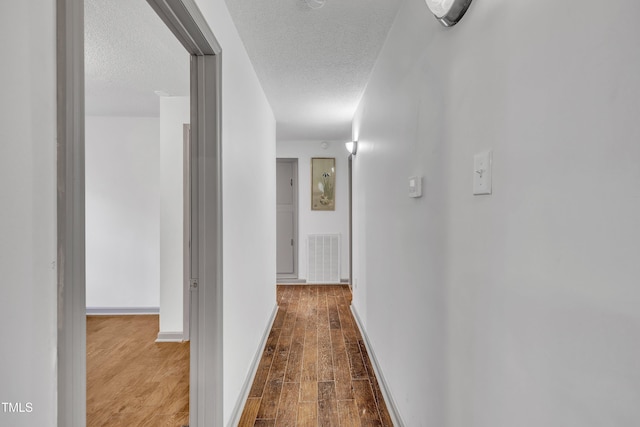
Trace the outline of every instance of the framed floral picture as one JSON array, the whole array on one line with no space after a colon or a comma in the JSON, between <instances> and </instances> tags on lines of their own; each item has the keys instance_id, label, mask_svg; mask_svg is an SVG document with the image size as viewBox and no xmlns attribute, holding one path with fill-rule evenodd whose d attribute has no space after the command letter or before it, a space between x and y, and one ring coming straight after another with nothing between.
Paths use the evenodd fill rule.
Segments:
<instances>
[{"instance_id":1,"label":"framed floral picture","mask_svg":"<svg viewBox=\"0 0 640 427\"><path fill-rule=\"evenodd\" d=\"M328 211L335 211L335 185L336 181L335 158L311 158L311 210Z\"/></svg>"}]
</instances>

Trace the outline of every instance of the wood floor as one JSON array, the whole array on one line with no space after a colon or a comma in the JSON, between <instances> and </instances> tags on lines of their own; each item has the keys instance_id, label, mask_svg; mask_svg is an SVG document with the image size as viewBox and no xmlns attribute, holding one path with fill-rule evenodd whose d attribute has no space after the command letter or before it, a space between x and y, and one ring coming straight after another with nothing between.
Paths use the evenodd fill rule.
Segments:
<instances>
[{"instance_id":1,"label":"wood floor","mask_svg":"<svg viewBox=\"0 0 640 427\"><path fill-rule=\"evenodd\" d=\"M129 427L154 426L178 427L189 423L189 343L154 343L158 333L158 316L87 316L87 427Z\"/></svg>"},{"instance_id":2,"label":"wood floor","mask_svg":"<svg viewBox=\"0 0 640 427\"><path fill-rule=\"evenodd\" d=\"M351 294L347 286L331 286L287 285L278 287L277 294L279 309L263 353L249 397L245 405L239 427L294 426L331 426L352 427L393 426L361 336L350 311Z\"/></svg>"}]
</instances>

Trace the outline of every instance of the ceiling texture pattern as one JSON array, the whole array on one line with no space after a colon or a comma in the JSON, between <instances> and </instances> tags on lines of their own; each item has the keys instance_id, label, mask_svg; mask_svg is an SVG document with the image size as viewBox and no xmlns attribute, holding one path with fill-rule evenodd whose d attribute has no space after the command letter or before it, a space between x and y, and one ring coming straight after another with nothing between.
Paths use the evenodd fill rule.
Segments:
<instances>
[{"instance_id":1,"label":"ceiling texture pattern","mask_svg":"<svg viewBox=\"0 0 640 427\"><path fill-rule=\"evenodd\" d=\"M350 140L352 119L376 60L402 0L326 0L322 6L319 0L226 0L227 5L275 115L279 140Z\"/></svg>"},{"instance_id":2,"label":"ceiling texture pattern","mask_svg":"<svg viewBox=\"0 0 640 427\"><path fill-rule=\"evenodd\" d=\"M185 49L178 41L145 0L85 0L85 73L86 115L123 116L159 116L159 100L155 91L160 91L172 96L189 96L189 55Z\"/></svg>"},{"instance_id":3,"label":"ceiling texture pattern","mask_svg":"<svg viewBox=\"0 0 640 427\"><path fill-rule=\"evenodd\" d=\"M275 115L279 140L350 140L352 119L376 60L402 0L225 0L229 10ZM88 115L159 116L158 90L172 96L189 96L189 55L144 0L85 0L85 42L86 110Z\"/></svg>"}]
</instances>

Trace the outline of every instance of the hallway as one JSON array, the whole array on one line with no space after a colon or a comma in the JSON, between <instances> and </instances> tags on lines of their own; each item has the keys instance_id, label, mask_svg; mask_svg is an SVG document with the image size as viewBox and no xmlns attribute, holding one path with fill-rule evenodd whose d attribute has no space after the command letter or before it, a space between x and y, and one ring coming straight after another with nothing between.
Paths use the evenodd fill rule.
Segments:
<instances>
[{"instance_id":1,"label":"hallway","mask_svg":"<svg viewBox=\"0 0 640 427\"><path fill-rule=\"evenodd\" d=\"M239 426L393 426L385 404L362 338L350 310L351 292L347 286L279 285L277 290L278 312L266 344Z\"/></svg>"}]
</instances>

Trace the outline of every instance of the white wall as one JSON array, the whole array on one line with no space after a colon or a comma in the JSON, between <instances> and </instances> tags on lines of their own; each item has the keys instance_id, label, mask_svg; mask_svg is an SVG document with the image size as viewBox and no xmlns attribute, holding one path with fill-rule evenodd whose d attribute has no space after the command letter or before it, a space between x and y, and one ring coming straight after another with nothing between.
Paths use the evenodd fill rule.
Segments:
<instances>
[{"instance_id":1,"label":"white wall","mask_svg":"<svg viewBox=\"0 0 640 427\"><path fill-rule=\"evenodd\" d=\"M275 199L275 119L223 0L198 0L199 6L222 47L222 95L223 225L224 363L224 420L225 426L239 397L253 357L259 349L259 343L275 304Z\"/></svg>"},{"instance_id":2,"label":"white wall","mask_svg":"<svg viewBox=\"0 0 640 427\"><path fill-rule=\"evenodd\" d=\"M10 416L0 412L0 423L24 427L36 425L46 427L56 425L56 322L56 162L55 3L48 0L35 0L28 2L2 2L0 52L4 60L0 70L2 81L8 82L0 102L1 138L0 173L4 184L0 190L1 209L0 270L0 318L2 342L10 342L12 352L0 352L0 401L32 401L35 409L30 415ZM275 303L273 280L275 276L275 195L254 185L254 173L264 177L267 188L275 188L275 120L225 6L222 0L200 0L199 4L224 50L223 69L223 92L224 230L224 359L225 421L229 418ZM252 261L252 268L246 268L248 259Z\"/></svg>"},{"instance_id":3,"label":"white wall","mask_svg":"<svg viewBox=\"0 0 640 427\"><path fill-rule=\"evenodd\" d=\"M160 203L159 180L160 166L159 119L149 117L106 117L88 116L85 121L86 213L86 303L88 308L159 308L160 242Z\"/></svg>"},{"instance_id":4,"label":"white wall","mask_svg":"<svg viewBox=\"0 0 640 427\"><path fill-rule=\"evenodd\" d=\"M311 234L341 234L341 279L349 279L349 252L348 171L348 153L343 142L328 142L328 148L323 150L320 145L322 141L278 141L276 145L276 154L278 158L298 158L298 232L299 236L298 245L298 278L307 280L307 236ZM336 157L336 206L335 211L312 211L310 196L311 177L310 164L312 157Z\"/></svg>"},{"instance_id":5,"label":"white wall","mask_svg":"<svg viewBox=\"0 0 640 427\"><path fill-rule=\"evenodd\" d=\"M39 426L46 427L54 426L56 417L56 306L56 133L55 34L54 1L35 0L28 2L2 2L0 9L0 54L2 58L0 81L4 82L3 96L0 101L0 221L0 340L2 347L0 354L0 402L33 402L33 411L29 414L7 414L0 410L0 424L21 427Z\"/></svg>"},{"instance_id":6,"label":"white wall","mask_svg":"<svg viewBox=\"0 0 640 427\"><path fill-rule=\"evenodd\" d=\"M632 0L611 0L604 9L601 1L559 2L548 0L516 2L506 0L474 1L458 27L442 28L428 12L423 0L407 0L400 10L353 123L360 145L355 167L357 200L355 218L358 223L355 308L364 318L376 355L407 426L490 427L630 426L640 424L640 298L638 254L640 250L640 120L640 50L639 3ZM488 148L494 149L493 196L472 196L473 154ZM407 176L424 174L424 197L414 201L407 197Z\"/></svg>"},{"instance_id":7,"label":"white wall","mask_svg":"<svg viewBox=\"0 0 640 427\"><path fill-rule=\"evenodd\" d=\"M189 97L161 97L160 102L160 118L108 117L86 117L87 272L87 306L105 308L160 307L160 333L180 333L183 328L183 124L190 121Z\"/></svg>"},{"instance_id":8,"label":"white wall","mask_svg":"<svg viewBox=\"0 0 640 427\"><path fill-rule=\"evenodd\" d=\"M189 97L160 97L160 186L161 190L160 201L160 333L183 333L183 309L184 275L183 271L184 243L183 223L184 219L184 194L183 187L184 183L183 168L184 157L183 153L184 145L183 125L190 122L190 106Z\"/></svg>"}]
</instances>

